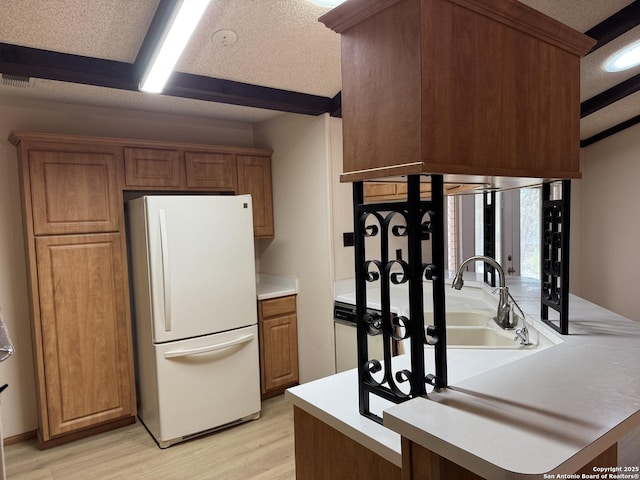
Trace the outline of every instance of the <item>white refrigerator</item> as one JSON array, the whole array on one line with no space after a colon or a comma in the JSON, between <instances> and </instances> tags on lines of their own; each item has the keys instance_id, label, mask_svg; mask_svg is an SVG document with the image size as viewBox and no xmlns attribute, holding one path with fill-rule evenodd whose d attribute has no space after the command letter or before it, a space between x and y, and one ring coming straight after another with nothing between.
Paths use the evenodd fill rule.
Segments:
<instances>
[{"instance_id":1,"label":"white refrigerator","mask_svg":"<svg viewBox=\"0 0 640 480\"><path fill-rule=\"evenodd\" d=\"M258 418L260 414L260 384L251 196L177 196L146 196L127 202L134 313L138 407L138 416L161 448L245 421Z\"/></svg>"}]
</instances>

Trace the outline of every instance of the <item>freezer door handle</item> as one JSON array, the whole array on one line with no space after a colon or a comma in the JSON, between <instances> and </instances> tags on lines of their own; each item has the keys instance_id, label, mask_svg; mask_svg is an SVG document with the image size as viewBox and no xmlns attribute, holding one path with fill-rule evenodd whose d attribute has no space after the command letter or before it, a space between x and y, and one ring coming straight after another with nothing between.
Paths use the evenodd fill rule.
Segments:
<instances>
[{"instance_id":1,"label":"freezer door handle","mask_svg":"<svg viewBox=\"0 0 640 480\"><path fill-rule=\"evenodd\" d=\"M169 358L183 357L193 355L207 353L219 350L227 349L231 347L249 342L254 338L254 334L249 334L230 341L212 345L188 349L168 351L164 353L164 357L168 359Z\"/></svg>"},{"instance_id":2,"label":"freezer door handle","mask_svg":"<svg viewBox=\"0 0 640 480\"><path fill-rule=\"evenodd\" d=\"M171 331L171 280L169 259L168 242L166 218L165 210L160 208L159 213L160 239L162 270L163 293L164 307L164 317L165 331L167 332Z\"/></svg>"}]
</instances>

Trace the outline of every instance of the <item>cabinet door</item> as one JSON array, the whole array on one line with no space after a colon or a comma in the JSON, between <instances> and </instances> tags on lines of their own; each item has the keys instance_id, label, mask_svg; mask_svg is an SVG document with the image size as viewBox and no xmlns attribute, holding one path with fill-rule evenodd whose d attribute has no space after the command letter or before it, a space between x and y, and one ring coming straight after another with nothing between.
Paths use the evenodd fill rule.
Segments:
<instances>
[{"instance_id":1,"label":"cabinet door","mask_svg":"<svg viewBox=\"0 0 640 480\"><path fill-rule=\"evenodd\" d=\"M297 331L296 302L296 295L259 301L259 326L261 373L261 387L263 398L281 393L285 388L297 384L299 379L298 364Z\"/></svg>"},{"instance_id":2,"label":"cabinet door","mask_svg":"<svg viewBox=\"0 0 640 480\"><path fill-rule=\"evenodd\" d=\"M238 194L252 194L253 203L253 211L254 233L254 237L274 237L274 231L273 206L272 189L271 168L271 159L267 157L237 155L238 169Z\"/></svg>"},{"instance_id":3,"label":"cabinet door","mask_svg":"<svg viewBox=\"0 0 640 480\"><path fill-rule=\"evenodd\" d=\"M263 369L262 374L262 384L263 394L283 387L287 387L296 384L298 380L297 330L296 314L288 315L264 320L260 326L262 335L261 342L262 349L261 353Z\"/></svg>"},{"instance_id":4,"label":"cabinet door","mask_svg":"<svg viewBox=\"0 0 640 480\"><path fill-rule=\"evenodd\" d=\"M238 181L237 177L236 158L235 154L226 154L195 152L185 152L185 162L187 183L187 187L194 188L203 188L212 189L218 191L227 191L236 192Z\"/></svg>"},{"instance_id":5,"label":"cabinet door","mask_svg":"<svg viewBox=\"0 0 640 480\"><path fill-rule=\"evenodd\" d=\"M152 149L148 148L124 148L125 164L125 182L128 187L144 186L149 187L166 187L181 188L184 182L182 181L184 174L180 154L177 150Z\"/></svg>"},{"instance_id":6,"label":"cabinet door","mask_svg":"<svg viewBox=\"0 0 640 480\"><path fill-rule=\"evenodd\" d=\"M49 149L39 147L30 150L28 156L31 179L32 200L34 231L35 235L100 232L111 232L119 230L122 207L117 180L118 167L122 159L122 149L111 147L94 147L89 151L79 150L78 146L67 146L55 144Z\"/></svg>"},{"instance_id":7,"label":"cabinet door","mask_svg":"<svg viewBox=\"0 0 640 480\"><path fill-rule=\"evenodd\" d=\"M125 268L120 234L39 237L36 241L38 282L40 292L41 338L35 340L42 343L43 358L47 421L42 419L43 440L120 418L135 415L130 325L126 287Z\"/></svg>"},{"instance_id":8,"label":"cabinet door","mask_svg":"<svg viewBox=\"0 0 640 480\"><path fill-rule=\"evenodd\" d=\"M371 202L375 202L387 200L395 200L397 195L396 188L396 183L382 182L364 182L364 195L365 201Z\"/></svg>"}]
</instances>

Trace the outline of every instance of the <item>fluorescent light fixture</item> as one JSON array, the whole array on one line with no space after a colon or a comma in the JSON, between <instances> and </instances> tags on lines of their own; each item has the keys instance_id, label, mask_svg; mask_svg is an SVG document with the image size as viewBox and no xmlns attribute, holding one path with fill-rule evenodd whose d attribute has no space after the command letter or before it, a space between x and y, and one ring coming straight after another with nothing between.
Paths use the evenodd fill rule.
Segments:
<instances>
[{"instance_id":1,"label":"fluorescent light fixture","mask_svg":"<svg viewBox=\"0 0 640 480\"><path fill-rule=\"evenodd\" d=\"M309 0L311 3L321 7L329 8L333 8L345 2L347 0Z\"/></svg>"},{"instance_id":2,"label":"fluorescent light fixture","mask_svg":"<svg viewBox=\"0 0 640 480\"><path fill-rule=\"evenodd\" d=\"M154 54L150 65L145 72L140 83L139 90L149 93L161 93L188 41L205 11L210 0L182 0L174 10L173 14L163 35L161 41Z\"/></svg>"},{"instance_id":3,"label":"fluorescent light fixture","mask_svg":"<svg viewBox=\"0 0 640 480\"><path fill-rule=\"evenodd\" d=\"M615 54L608 59L605 64L605 70L609 72L617 72L635 67L636 66L640 65L640 42L637 42L627 47L626 47Z\"/></svg>"}]
</instances>

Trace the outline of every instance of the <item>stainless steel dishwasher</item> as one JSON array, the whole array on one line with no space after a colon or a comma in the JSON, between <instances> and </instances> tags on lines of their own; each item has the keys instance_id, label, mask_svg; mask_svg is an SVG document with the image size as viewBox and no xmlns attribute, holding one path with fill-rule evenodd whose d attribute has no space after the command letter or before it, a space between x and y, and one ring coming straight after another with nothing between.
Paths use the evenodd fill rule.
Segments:
<instances>
[{"instance_id":1,"label":"stainless steel dishwasher","mask_svg":"<svg viewBox=\"0 0 640 480\"><path fill-rule=\"evenodd\" d=\"M357 367L357 346L356 323L356 306L351 304L335 301L334 306L335 357L336 373L355 368ZM383 335L368 336L368 340L369 358L373 358L382 360L383 356ZM367 311L375 312L375 310L367 309Z\"/></svg>"}]
</instances>

